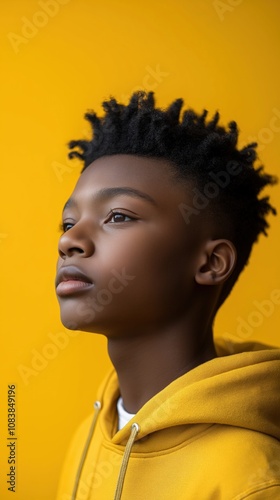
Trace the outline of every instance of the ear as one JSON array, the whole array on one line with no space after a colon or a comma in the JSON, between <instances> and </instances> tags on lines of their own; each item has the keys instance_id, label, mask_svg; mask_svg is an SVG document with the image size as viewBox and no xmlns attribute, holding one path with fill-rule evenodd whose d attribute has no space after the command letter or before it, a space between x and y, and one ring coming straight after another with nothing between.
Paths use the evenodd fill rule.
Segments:
<instances>
[{"instance_id":1,"label":"ear","mask_svg":"<svg viewBox=\"0 0 280 500\"><path fill-rule=\"evenodd\" d=\"M200 264L195 277L196 283L203 285L214 285L223 284L229 277L235 268L237 257L236 248L231 241L224 239L217 240L208 241L204 249Z\"/></svg>"}]
</instances>

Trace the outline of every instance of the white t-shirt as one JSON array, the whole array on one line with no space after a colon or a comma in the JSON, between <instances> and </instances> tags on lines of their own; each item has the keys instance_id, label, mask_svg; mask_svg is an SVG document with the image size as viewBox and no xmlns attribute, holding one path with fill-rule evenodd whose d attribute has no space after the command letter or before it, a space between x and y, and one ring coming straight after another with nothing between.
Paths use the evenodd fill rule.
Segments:
<instances>
[{"instance_id":1,"label":"white t-shirt","mask_svg":"<svg viewBox=\"0 0 280 500\"><path fill-rule=\"evenodd\" d=\"M123 399L120 397L118 400L117 404L118 418L119 416L118 423L118 430L122 429L135 415L135 414L128 413L124 408L123 403Z\"/></svg>"}]
</instances>

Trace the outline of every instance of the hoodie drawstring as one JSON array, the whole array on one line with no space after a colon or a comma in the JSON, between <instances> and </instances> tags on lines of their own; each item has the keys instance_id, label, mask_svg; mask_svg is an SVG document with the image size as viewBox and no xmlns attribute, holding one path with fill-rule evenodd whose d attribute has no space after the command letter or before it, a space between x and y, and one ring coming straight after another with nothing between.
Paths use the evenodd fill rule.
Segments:
<instances>
[{"instance_id":1,"label":"hoodie drawstring","mask_svg":"<svg viewBox=\"0 0 280 500\"><path fill-rule=\"evenodd\" d=\"M135 439L140 429L139 425L137 423L133 423L131 429L131 433L126 445L122 462L120 471L117 485L115 493L114 500L120 500L121 498L125 475L127 470L128 463L132 447Z\"/></svg>"},{"instance_id":2,"label":"hoodie drawstring","mask_svg":"<svg viewBox=\"0 0 280 500\"><path fill-rule=\"evenodd\" d=\"M100 401L95 401L94 406L95 411L94 414L92 422L86 442L84 448L79 465L76 476L74 486L72 493L71 500L75 500L81 475L82 470L87 454L93 434L96 423L100 409L101 409L101 405Z\"/></svg>"}]
</instances>

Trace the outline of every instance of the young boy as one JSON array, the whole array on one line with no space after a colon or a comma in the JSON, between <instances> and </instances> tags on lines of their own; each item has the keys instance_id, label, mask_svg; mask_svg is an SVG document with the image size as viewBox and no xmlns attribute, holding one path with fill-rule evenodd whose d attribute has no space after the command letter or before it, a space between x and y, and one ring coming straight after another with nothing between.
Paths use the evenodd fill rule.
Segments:
<instances>
[{"instance_id":1,"label":"young boy","mask_svg":"<svg viewBox=\"0 0 280 500\"><path fill-rule=\"evenodd\" d=\"M91 141L71 141L69 155L83 160L84 167L73 193L64 208L57 269L56 290L61 309L61 319L66 328L105 334L108 340L108 351L114 367L100 389L94 412L79 428L71 446L61 479L57 500L171 500L280 499L280 350L261 345L238 344L221 348L213 342L213 321L219 308L227 297L248 260L253 243L268 227L266 215L275 212L267 197L258 198L262 188L275 182L274 178L255 166L257 144L251 144L241 150L237 149L238 133L236 123L231 121L228 130L218 125L219 115L207 122L205 110L201 116L188 109L180 117L183 101L177 98L166 110L155 108L153 93L135 92L126 107L113 98L103 103L105 114L101 119L92 111L85 115L92 125L93 137Z\"/></svg>"}]
</instances>

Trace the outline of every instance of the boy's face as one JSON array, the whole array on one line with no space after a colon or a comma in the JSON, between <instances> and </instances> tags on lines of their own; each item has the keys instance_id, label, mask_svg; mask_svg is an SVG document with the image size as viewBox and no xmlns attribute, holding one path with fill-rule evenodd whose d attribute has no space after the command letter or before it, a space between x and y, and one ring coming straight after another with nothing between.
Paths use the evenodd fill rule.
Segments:
<instances>
[{"instance_id":1,"label":"boy's face","mask_svg":"<svg viewBox=\"0 0 280 500\"><path fill-rule=\"evenodd\" d=\"M63 211L63 222L66 230L59 241L58 275L56 281L64 280L57 288L57 294L60 305L62 322L67 328L103 333L109 336L143 333L150 328L160 328L192 311L192 301L198 286L194 278L201 253L211 230L205 223L204 214L195 217L187 225L178 206L182 203L192 204L191 189L187 190L186 183L175 179L171 166L165 160L127 155L112 155L97 159L82 173L71 196L72 203ZM72 265L85 275L90 283L82 284ZM63 274L65 269L70 275Z\"/></svg>"}]
</instances>

